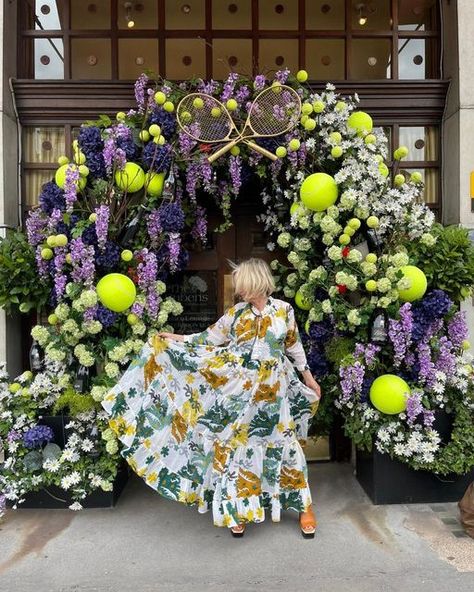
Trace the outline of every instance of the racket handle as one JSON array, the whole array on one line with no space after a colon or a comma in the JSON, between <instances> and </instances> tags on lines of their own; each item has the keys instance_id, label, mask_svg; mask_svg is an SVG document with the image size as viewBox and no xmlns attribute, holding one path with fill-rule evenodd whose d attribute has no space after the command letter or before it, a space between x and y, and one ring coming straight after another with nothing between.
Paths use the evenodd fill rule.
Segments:
<instances>
[{"instance_id":1,"label":"racket handle","mask_svg":"<svg viewBox=\"0 0 474 592\"><path fill-rule=\"evenodd\" d=\"M233 146L237 144L241 141L241 137L238 137L221 148L208 157L208 162L211 163L230 150Z\"/></svg>"},{"instance_id":2,"label":"racket handle","mask_svg":"<svg viewBox=\"0 0 474 592\"><path fill-rule=\"evenodd\" d=\"M278 158L275 154L271 152L257 144L251 141L247 140L245 142L249 147L270 159L275 162Z\"/></svg>"}]
</instances>

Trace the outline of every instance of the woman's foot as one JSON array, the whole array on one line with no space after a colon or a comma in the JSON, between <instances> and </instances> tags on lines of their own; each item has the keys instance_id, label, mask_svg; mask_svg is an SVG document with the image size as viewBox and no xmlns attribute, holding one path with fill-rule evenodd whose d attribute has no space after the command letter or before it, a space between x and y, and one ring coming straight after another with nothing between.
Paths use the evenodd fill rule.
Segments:
<instances>
[{"instance_id":1,"label":"woman's foot","mask_svg":"<svg viewBox=\"0 0 474 592\"><path fill-rule=\"evenodd\" d=\"M300 526L302 534L304 538L314 538L316 527L316 519L313 511L311 506L306 512L300 512L299 517Z\"/></svg>"},{"instance_id":2,"label":"woman's foot","mask_svg":"<svg viewBox=\"0 0 474 592\"><path fill-rule=\"evenodd\" d=\"M233 537L242 537L244 534L245 528L245 524L238 524L237 526L229 528Z\"/></svg>"}]
</instances>

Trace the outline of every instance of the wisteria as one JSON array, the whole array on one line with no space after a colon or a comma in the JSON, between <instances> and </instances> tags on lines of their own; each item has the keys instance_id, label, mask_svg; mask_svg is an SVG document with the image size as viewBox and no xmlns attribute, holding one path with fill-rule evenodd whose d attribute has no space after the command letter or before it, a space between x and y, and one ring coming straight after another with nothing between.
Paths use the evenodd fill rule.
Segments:
<instances>
[{"instance_id":1,"label":"wisteria","mask_svg":"<svg viewBox=\"0 0 474 592\"><path fill-rule=\"evenodd\" d=\"M68 166L66 169L64 187L64 191L66 207L66 212L72 212L74 205L77 200L77 194L80 174L78 168L75 166Z\"/></svg>"},{"instance_id":2,"label":"wisteria","mask_svg":"<svg viewBox=\"0 0 474 592\"><path fill-rule=\"evenodd\" d=\"M95 270L94 259L94 248L90 245L84 245L82 238L78 238L71 241L71 255L72 269L71 276L75 282L83 282L85 286L91 286L94 281Z\"/></svg>"},{"instance_id":3,"label":"wisteria","mask_svg":"<svg viewBox=\"0 0 474 592\"><path fill-rule=\"evenodd\" d=\"M145 248L140 251L137 255L141 260L137 267L138 283L139 287L143 290L146 295L146 301L148 313L152 319L157 317L159 305L159 299L156 291L157 261L156 255L152 252Z\"/></svg>"},{"instance_id":4,"label":"wisteria","mask_svg":"<svg viewBox=\"0 0 474 592\"><path fill-rule=\"evenodd\" d=\"M144 113L146 106L146 88L148 83L149 77L145 74L141 74L136 81L134 86L135 98L138 108L138 113Z\"/></svg>"},{"instance_id":5,"label":"wisteria","mask_svg":"<svg viewBox=\"0 0 474 592\"><path fill-rule=\"evenodd\" d=\"M413 321L411 309L411 303L408 302L402 305L399 310L400 320L390 319L389 322L389 337L393 346L394 354L393 362L395 367L399 367L404 359L410 345L413 325Z\"/></svg>"}]
</instances>

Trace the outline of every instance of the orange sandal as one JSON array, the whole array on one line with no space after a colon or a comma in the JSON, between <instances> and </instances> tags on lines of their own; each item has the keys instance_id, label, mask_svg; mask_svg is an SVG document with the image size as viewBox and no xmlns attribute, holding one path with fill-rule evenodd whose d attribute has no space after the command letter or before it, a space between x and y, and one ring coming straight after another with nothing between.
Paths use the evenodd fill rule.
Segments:
<instances>
[{"instance_id":1,"label":"orange sandal","mask_svg":"<svg viewBox=\"0 0 474 592\"><path fill-rule=\"evenodd\" d=\"M300 526L302 534L304 538L314 538L316 527L316 519L312 508L310 507L306 512L300 512L299 517Z\"/></svg>"},{"instance_id":2,"label":"orange sandal","mask_svg":"<svg viewBox=\"0 0 474 592\"><path fill-rule=\"evenodd\" d=\"M244 535L245 529L245 524L240 524L238 525L230 528L231 533L233 537L241 537Z\"/></svg>"}]
</instances>

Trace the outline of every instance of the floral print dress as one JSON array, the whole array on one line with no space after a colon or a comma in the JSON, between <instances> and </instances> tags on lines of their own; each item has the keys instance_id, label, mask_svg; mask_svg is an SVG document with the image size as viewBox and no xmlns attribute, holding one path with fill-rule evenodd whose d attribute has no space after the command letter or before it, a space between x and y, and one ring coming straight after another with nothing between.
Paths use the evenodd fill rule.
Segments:
<instances>
[{"instance_id":1,"label":"floral print dress","mask_svg":"<svg viewBox=\"0 0 474 592\"><path fill-rule=\"evenodd\" d=\"M279 521L281 509L306 511L312 503L308 485L306 460L301 445L307 437L308 423L318 407L318 395L299 380L296 370L302 371L308 368L292 306L270 296L262 312L249 303L239 303L227 310L217 322L201 333L186 335L184 342L166 340L155 334L101 403L110 416L110 425L123 445L121 453L135 471L153 488L167 498L197 506L202 513L212 509L214 525L232 527L241 522L262 522L265 518L265 508L270 509L272 521Z\"/></svg>"}]
</instances>

